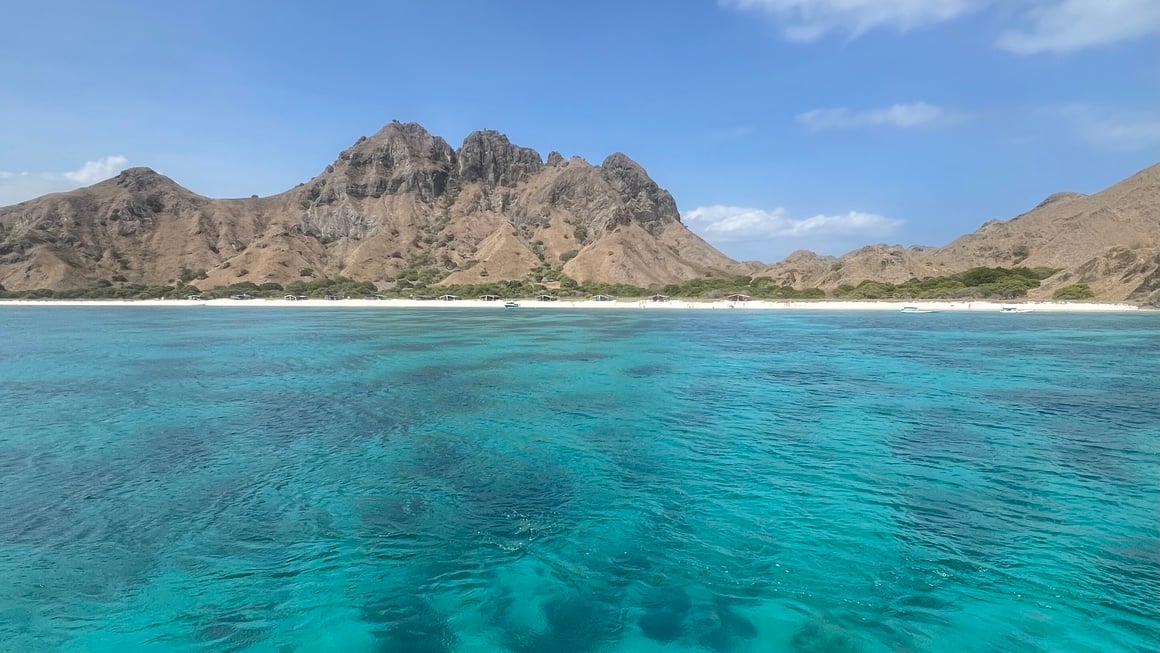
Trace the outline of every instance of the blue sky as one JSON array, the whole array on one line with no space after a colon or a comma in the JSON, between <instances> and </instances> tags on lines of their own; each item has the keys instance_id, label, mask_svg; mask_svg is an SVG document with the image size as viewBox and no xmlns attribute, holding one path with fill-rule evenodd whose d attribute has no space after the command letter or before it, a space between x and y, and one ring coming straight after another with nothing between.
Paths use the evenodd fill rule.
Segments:
<instances>
[{"instance_id":1,"label":"blue sky","mask_svg":"<svg viewBox=\"0 0 1160 653\"><path fill-rule=\"evenodd\" d=\"M734 258L775 260L800 247L835 254L873 242L940 245L992 218L1011 218L1057 190L1093 192L1160 160L1160 4L1154 0L721 0L534 2L459 0L318 3L203 0L196 3L43 1L6 7L6 55L0 67L0 205L91 183L128 166L149 165L205 196L223 197L274 194L312 177L353 141L394 119L419 122L456 146L473 129L499 129L519 144L598 162L618 149L638 161L675 196L688 225Z\"/></svg>"}]
</instances>

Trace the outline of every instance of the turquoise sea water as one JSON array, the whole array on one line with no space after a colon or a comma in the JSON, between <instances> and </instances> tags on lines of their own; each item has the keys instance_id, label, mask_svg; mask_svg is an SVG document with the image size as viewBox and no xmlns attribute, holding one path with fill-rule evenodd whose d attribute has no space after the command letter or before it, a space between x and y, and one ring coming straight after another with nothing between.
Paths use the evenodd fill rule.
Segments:
<instances>
[{"instance_id":1,"label":"turquoise sea water","mask_svg":"<svg viewBox=\"0 0 1160 653\"><path fill-rule=\"evenodd\" d=\"M391 310L0 308L0 651L544 652L1156 651L1160 646L1160 375L1160 315L810 313L725 311Z\"/></svg>"}]
</instances>

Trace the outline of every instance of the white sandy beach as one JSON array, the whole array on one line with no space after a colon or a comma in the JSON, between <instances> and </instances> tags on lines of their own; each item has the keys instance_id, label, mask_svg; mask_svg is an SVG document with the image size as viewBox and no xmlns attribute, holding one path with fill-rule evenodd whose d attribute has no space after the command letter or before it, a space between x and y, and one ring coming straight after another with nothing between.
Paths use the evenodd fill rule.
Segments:
<instances>
[{"instance_id":1,"label":"white sandy beach","mask_svg":"<svg viewBox=\"0 0 1160 653\"><path fill-rule=\"evenodd\" d=\"M598 302L584 299L543 302L531 299L518 301L520 309L671 310L783 310L864 311L898 311L908 306L931 312L999 312L1006 307L1016 307L1033 312L1124 312L1141 310L1136 305L1074 302L919 301L757 301L739 302L700 300L674 300L663 302L644 300L629 300ZM485 301L470 299L451 301L398 299L372 300L361 299L333 300L312 300L257 299L245 300L216 299L212 300L0 300L0 307L92 306L97 307L199 307L251 309L272 308L359 308L372 309L417 308L433 309L474 308L496 310L506 310L502 301Z\"/></svg>"}]
</instances>

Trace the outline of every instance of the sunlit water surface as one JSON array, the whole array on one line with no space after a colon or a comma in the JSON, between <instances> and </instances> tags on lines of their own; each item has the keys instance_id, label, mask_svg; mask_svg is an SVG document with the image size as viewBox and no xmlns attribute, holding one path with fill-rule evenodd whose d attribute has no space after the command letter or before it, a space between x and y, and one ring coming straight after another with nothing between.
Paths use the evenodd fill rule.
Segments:
<instances>
[{"instance_id":1,"label":"sunlit water surface","mask_svg":"<svg viewBox=\"0 0 1160 653\"><path fill-rule=\"evenodd\" d=\"M1160 535L1157 524L1160 462L1160 315L1107 315L580 311L0 308L0 651L62 651L641 652L1156 651L1160 646Z\"/></svg>"}]
</instances>

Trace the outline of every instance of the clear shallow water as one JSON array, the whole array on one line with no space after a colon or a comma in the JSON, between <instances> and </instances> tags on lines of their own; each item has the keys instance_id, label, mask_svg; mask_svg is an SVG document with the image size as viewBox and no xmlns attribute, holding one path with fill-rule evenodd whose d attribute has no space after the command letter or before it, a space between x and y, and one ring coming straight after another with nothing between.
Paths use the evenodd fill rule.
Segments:
<instances>
[{"instance_id":1,"label":"clear shallow water","mask_svg":"<svg viewBox=\"0 0 1160 653\"><path fill-rule=\"evenodd\" d=\"M1160 488L1160 315L934 315L706 312L411 311L11 308L0 310L0 651L139 651L619 652L1154 651L1160 646Z\"/></svg>"}]
</instances>

